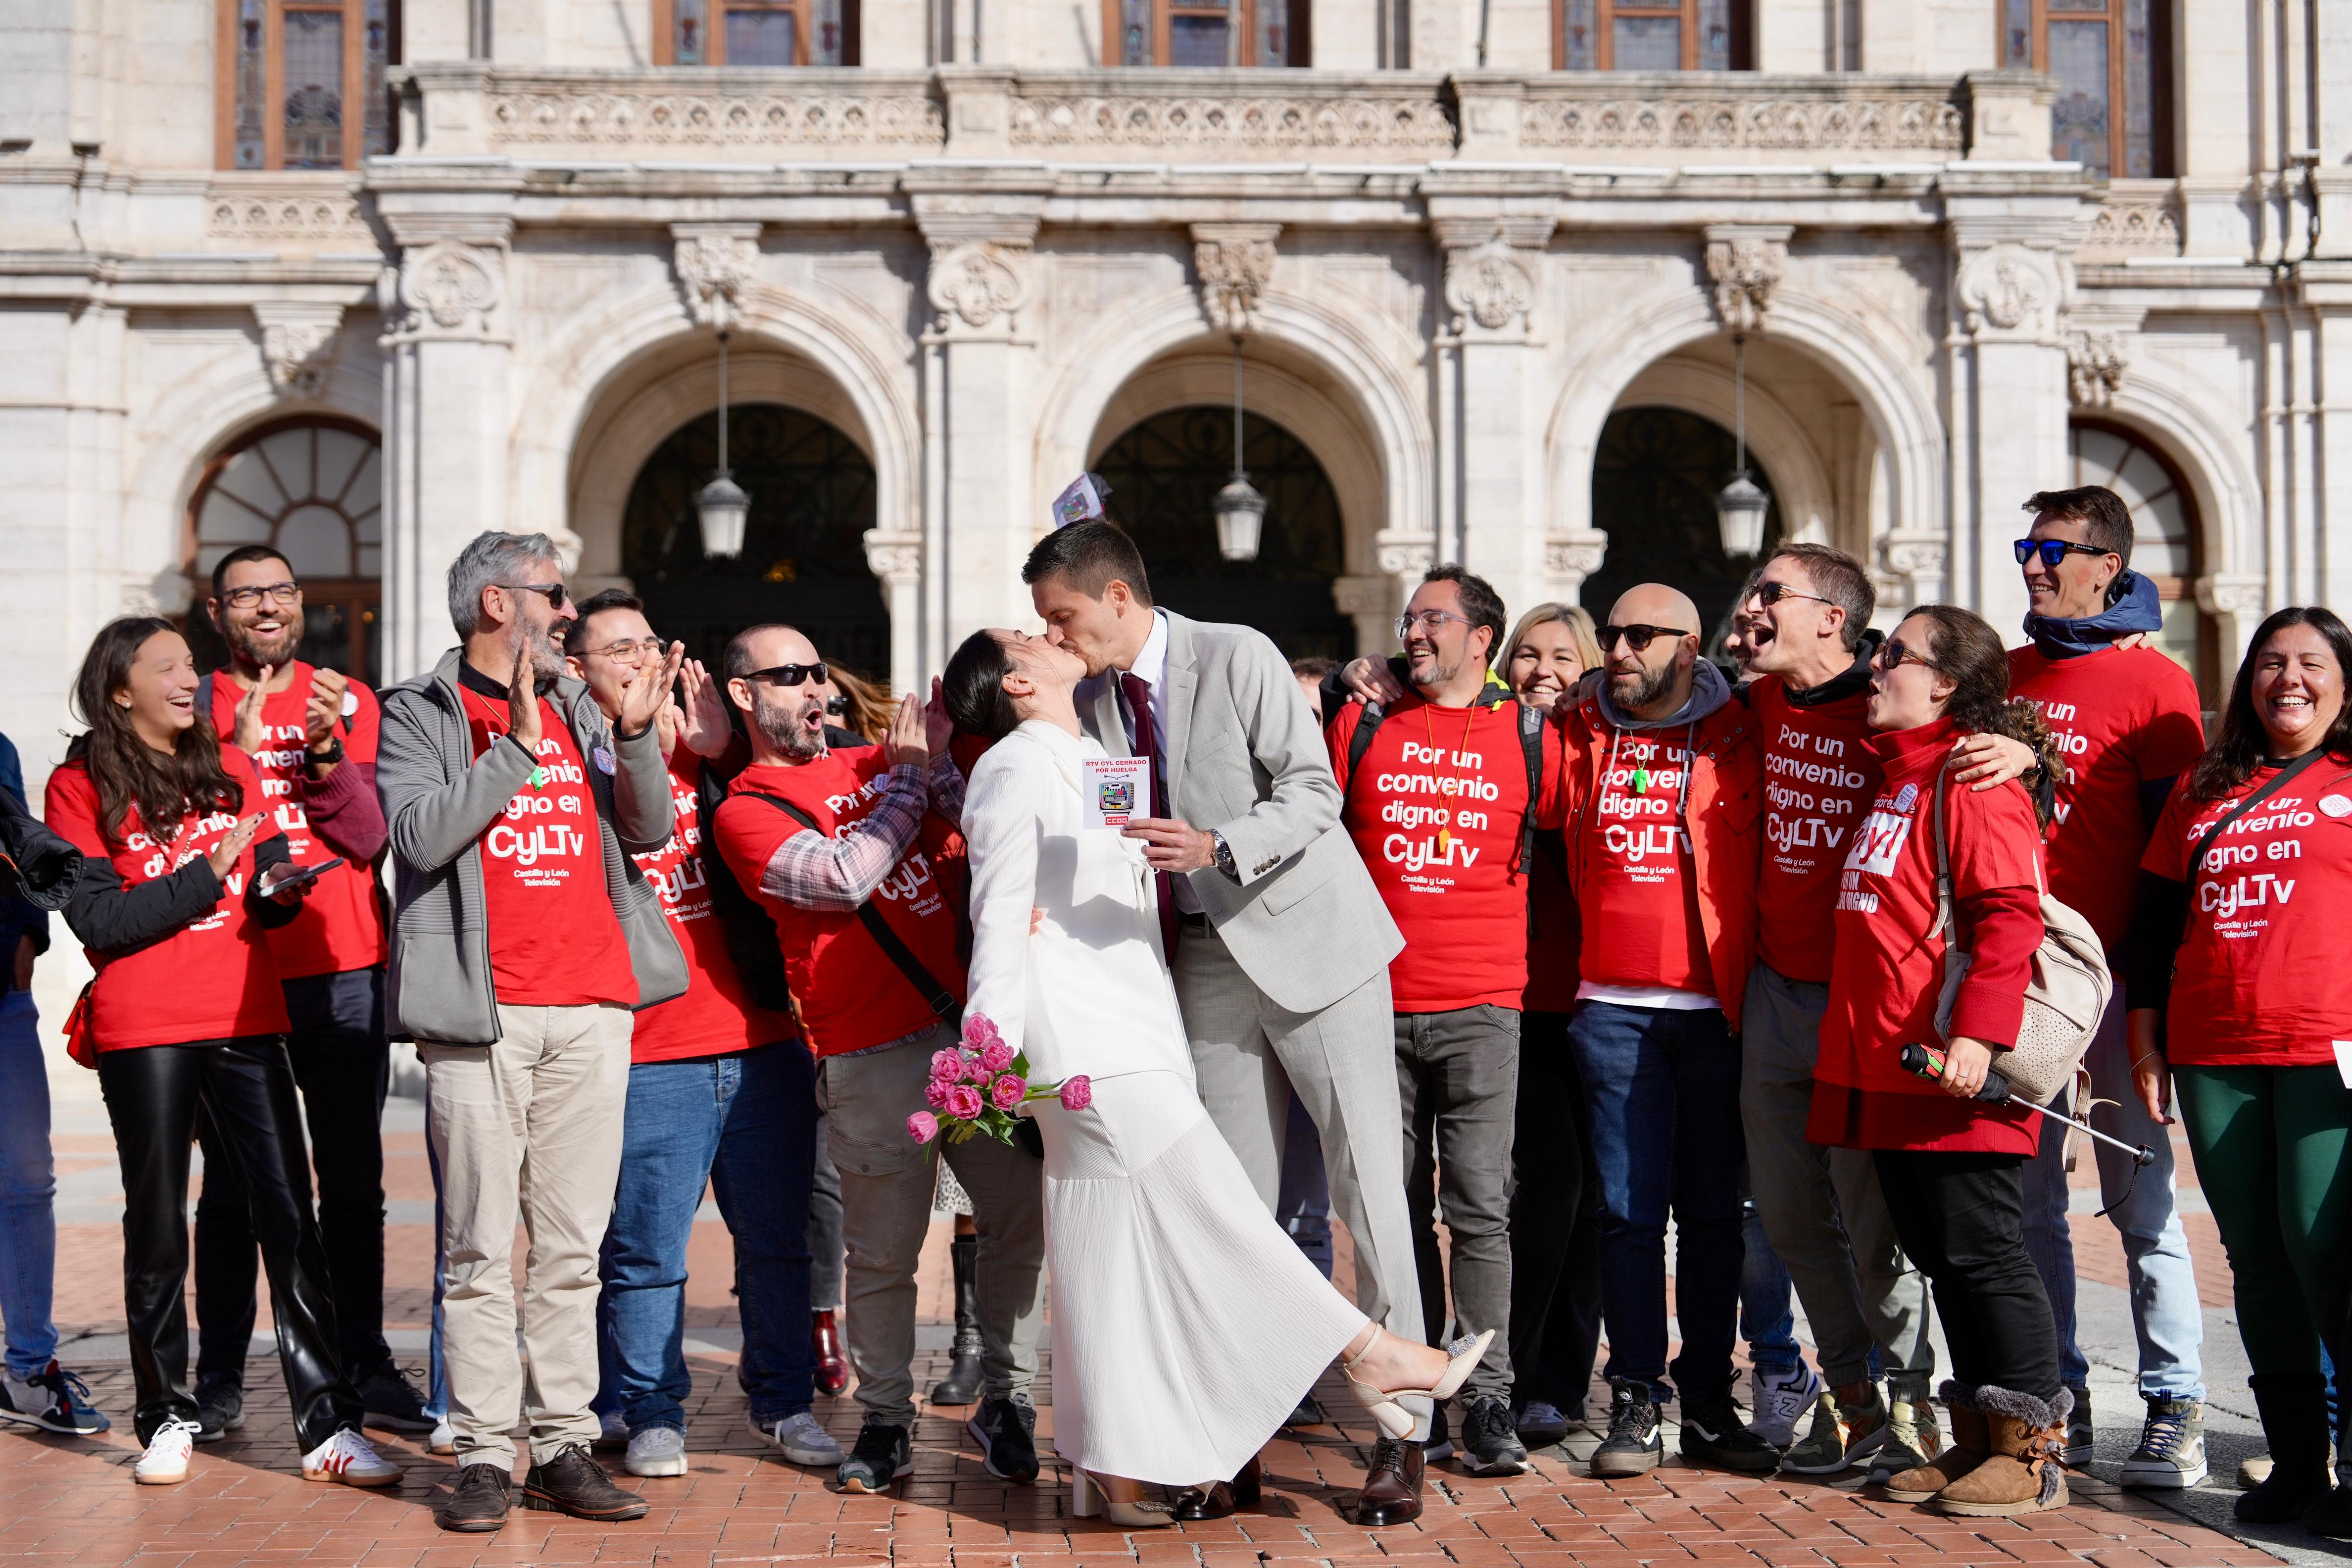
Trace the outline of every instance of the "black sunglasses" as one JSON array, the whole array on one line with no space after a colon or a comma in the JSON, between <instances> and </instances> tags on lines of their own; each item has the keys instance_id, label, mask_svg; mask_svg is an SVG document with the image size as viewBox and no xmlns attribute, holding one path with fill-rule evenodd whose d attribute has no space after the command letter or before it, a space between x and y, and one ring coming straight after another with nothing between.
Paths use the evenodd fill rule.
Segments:
<instances>
[{"instance_id":1,"label":"black sunglasses","mask_svg":"<svg viewBox=\"0 0 2352 1568\"><path fill-rule=\"evenodd\" d=\"M561 610L565 606L568 594L563 584L496 584L510 592L528 591L542 595L547 600L551 610Z\"/></svg>"},{"instance_id":2,"label":"black sunglasses","mask_svg":"<svg viewBox=\"0 0 2352 1568\"><path fill-rule=\"evenodd\" d=\"M1645 652L1658 637L1678 637L1695 635L1684 629L1640 624L1623 626L1605 626L1600 630L1599 644L1604 654L1612 649L1622 637L1637 653Z\"/></svg>"},{"instance_id":3,"label":"black sunglasses","mask_svg":"<svg viewBox=\"0 0 2352 1568\"><path fill-rule=\"evenodd\" d=\"M1937 673L1942 673L1941 668L1927 656L1906 647L1900 639L1890 637L1883 644L1873 662L1880 668L1888 672L1895 671L1906 662L1916 664Z\"/></svg>"},{"instance_id":4,"label":"black sunglasses","mask_svg":"<svg viewBox=\"0 0 2352 1568\"><path fill-rule=\"evenodd\" d=\"M1834 602L1820 595L1802 593L1787 584L1775 581L1766 581L1759 584L1749 595L1766 608L1771 606L1785 599L1801 599L1828 604Z\"/></svg>"},{"instance_id":5,"label":"black sunglasses","mask_svg":"<svg viewBox=\"0 0 2352 1568\"><path fill-rule=\"evenodd\" d=\"M829 679L829 666L823 661L812 664L786 664L749 672L743 677L746 680L789 688L799 686L808 679L823 685Z\"/></svg>"},{"instance_id":6,"label":"black sunglasses","mask_svg":"<svg viewBox=\"0 0 2352 1568\"><path fill-rule=\"evenodd\" d=\"M2093 545L2055 539L2040 540L2021 539L2014 542L2013 548L2017 563L2023 565L2038 553L2045 568L2055 570L2068 553L2104 555L2116 552Z\"/></svg>"}]
</instances>

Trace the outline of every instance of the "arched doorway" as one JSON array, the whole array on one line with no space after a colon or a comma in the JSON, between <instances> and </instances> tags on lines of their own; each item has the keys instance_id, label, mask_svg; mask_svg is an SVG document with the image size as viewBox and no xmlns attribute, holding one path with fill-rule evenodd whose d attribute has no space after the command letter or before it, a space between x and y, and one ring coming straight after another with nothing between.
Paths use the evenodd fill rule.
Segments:
<instances>
[{"instance_id":1,"label":"arched doorway","mask_svg":"<svg viewBox=\"0 0 2352 1568\"><path fill-rule=\"evenodd\" d=\"M1233 450L1232 408L1190 405L1158 413L1134 425L1102 451L1093 466L1113 487L1108 511L1138 541L1157 603L1189 616L1249 625L1265 633L1288 656L1352 657L1356 647L1356 627L1334 605L1330 584L1345 569L1345 535L1340 509L1330 480L1311 451L1286 428L1253 413L1245 423L1244 458L1251 482L1268 501L1259 553L1252 562L1229 562L1219 554L1213 518L1213 497L1230 479Z\"/></svg>"},{"instance_id":2,"label":"arched doorway","mask_svg":"<svg viewBox=\"0 0 2352 1568\"><path fill-rule=\"evenodd\" d=\"M2134 520L2133 569L2156 584L2162 605L2162 626L2151 641L2192 674L2207 704L2219 707L2218 650L2196 599L2195 583L2202 571L2201 533L2191 492L2171 458L2129 427L2089 418L2075 418L2069 426L2070 487L2098 485L2113 489L2126 503Z\"/></svg>"},{"instance_id":3,"label":"arched doorway","mask_svg":"<svg viewBox=\"0 0 2352 1568\"><path fill-rule=\"evenodd\" d=\"M201 668L209 671L226 664L227 657L205 610L214 566L228 552L247 544L268 544L284 554L303 589L304 633L298 655L303 661L357 676L373 685L379 680L382 531L381 444L377 433L354 421L326 416L303 416L258 426L210 460L192 496L186 520L184 559L193 594L184 630Z\"/></svg>"},{"instance_id":4,"label":"arched doorway","mask_svg":"<svg viewBox=\"0 0 2352 1568\"><path fill-rule=\"evenodd\" d=\"M717 468L718 415L708 412L679 427L647 459L632 486L622 521L622 563L659 635L685 641L690 654L716 668L728 639L745 626L779 620L801 627L824 657L875 680L887 681L891 629L879 583L866 564L862 535L875 524L876 482L873 466L857 445L830 423L799 409L778 404L735 405L729 414L730 460L734 478L751 498L743 552L730 561L705 557L693 499Z\"/></svg>"},{"instance_id":5,"label":"arched doorway","mask_svg":"<svg viewBox=\"0 0 2352 1568\"><path fill-rule=\"evenodd\" d=\"M1730 559L1722 549L1714 496L1731 480L1737 452L1734 433L1702 416L1673 407L1619 408L1603 424L1591 475L1593 524L1610 535L1602 566L1581 585L1580 602L1600 621L1623 592L1641 582L1660 582L1678 587L1692 598L1701 616L1701 633L1712 650L1727 621L1734 595L1754 563ZM1783 529L1776 500L1767 510L1765 546L1778 543ZM1774 486L1749 452L1751 479L1770 497Z\"/></svg>"}]
</instances>

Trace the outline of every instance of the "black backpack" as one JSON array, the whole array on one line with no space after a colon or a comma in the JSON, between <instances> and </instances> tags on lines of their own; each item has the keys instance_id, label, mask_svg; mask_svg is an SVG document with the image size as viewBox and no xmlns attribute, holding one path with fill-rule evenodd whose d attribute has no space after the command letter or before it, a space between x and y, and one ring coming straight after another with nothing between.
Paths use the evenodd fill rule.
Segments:
<instances>
[{"instance_id":1,"label":"black backpack","mask_svg":"<svg viewBox=\"0 0 2352 1568\"><path fill-rule=\"evenodd\" d=\"M1518 732L1527 771L1527 798L1517 854L1512 868L1514 874L1524 874L1532 864L1543 763L1542 710L1523 705L1490 671L1475 706L1510 704L1518 706L1520 720ZM1349 777L1343 794L1343 813L1377 730L1387 716L1383 705L1366 703L1351 737L1348 752ZM1339 709L1330 705L1331 683L1325 686L1327 710L1336 715Z\"/></svg>"}]
</instances>

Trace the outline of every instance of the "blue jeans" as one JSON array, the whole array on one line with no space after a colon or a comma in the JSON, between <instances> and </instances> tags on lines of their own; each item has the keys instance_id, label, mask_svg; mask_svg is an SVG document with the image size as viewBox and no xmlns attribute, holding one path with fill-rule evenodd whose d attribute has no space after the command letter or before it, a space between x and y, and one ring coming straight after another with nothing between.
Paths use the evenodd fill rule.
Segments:
<instances>
[{"instance_id":1,"label":"blue jeans","mask_svg":"<svg viewBox=\"0 0 2352 1568\"><path fill-rule=\"evenodd\" d=\"M1761 1219L1751 1196L1742 1203L1742 1232L1745 1253L1740 1289L1740 1331L1748 1342L1751 1366L1758 1375L1787 1376L1801 1364L1802 1353L1795 1335L1792 1279L1766 1237Z\"/></svg>"},{"instance_id":2,"label":"blue jeans","mask_svg":"<svg viewBox=\"0 0 2352 1568\"><path fill-rule=\"evenodd\" d=\"M438 1424L448 1418L450 1400L444 1346L446 1257L444 1242L441 1172L429 1136L424 1144L435 1191L434 1233L435 1249L428 1353L428 1392L423 1415Z\"/></svg>"},{"instance_id":3,"label":"blue jeans","mask_svg":"<svg viewBox=\"0 0 2352 1568\"><path fill-rule=\"evenodd\" d=\"M1334 1268L1328 1179L1317 1127L1295 1091L1290 1097L1275 1216L1303 1253L1328 1279Z\"/></svg>"},{"instance_id":4,"label":"blue jeans","mask_svg":"<svg viewBox=\"0 0 2352 1568\"><path fill-rule=\"evenodd\" d=\"M0 999L0 1321L5 1321L6 1370L22 1382L43 1371L55 1354L58 1338L51 1316L56 1243L49 1097L33 999L27 992L11 991Z\"/></svg>"},{"instance_id":5,"label":"blue jeans","mask_svg":"<svg viewBox=\"0 0 2352 1568\"><path fill-rule=\"evenodd\" d=\"M2175 1196L2175 1163L2168 1129L2149 1121L2133 1089L2124 1018L2126 1005L2120 984L2084 1058L2093 1079L2095 1097L2121 1102L2095 1107L2088 1119L2102 1131L2156 1152L2155 1163L2136 1173L2128 1155L2095 1142L2103 1205L2113 1205L2105 1218L2117 1228L2125 1253L2138 1357L2138 1392L2148 1397L2204 1399L2206 1393L2201 1373L2202 1307ZM2024 1242L2049 1295L2058 1331L2061 1381L2072 1389L2087 1386L2088 1367L2077 1342L2076 1291L2066 1173L2061 1153L2067 1128L2044 1116L2039 1152L2025 1167ZM2065 1096L2051 1109L2068 1112Z\"/></svg>"},{"instance_id":6,"label":"blue jeans","mask_svg":"<svg viewBox=\"0 0 2352 1568\"><path fill-rule=\"evenodd\" d=\"M593 1407L621 1413L633 1434L656 1425L683 1430L691 1379L682 1351L688 1244L707 1183L735 1244L735 1282L744 1335L740 1374L754 1421L764 1426L808 1409L814 1394L807 1236L816 1111L814 1061L803 1044L788 1041L719 1058L631 1066L618 1190L599 1266L604 1285L598 1313L601 1387Z\"/></svg>"},{"instance_id":7,"label":"blue jeans","mask_svg":"<svg viewBox=\"0 0 2352 1568\"><path fill-rule=\"evenodd\" d=\"M1685 1406L1727 1395L1744 1262L1740 1176L1745 1147L1739 1098L1742 1055L1719 1010L1675 1011L1586 1001L1569 1027L1585 1089L1598 1174L1601 1275L1610 1354L1608 1375L1646 1387L1661 1402L1678 1390ZM1670 1210L1677 1227L1676 1292L1684 1352L1674 1361L1668 1387L1664 1237Z\"/></svg>"}]
</instances>

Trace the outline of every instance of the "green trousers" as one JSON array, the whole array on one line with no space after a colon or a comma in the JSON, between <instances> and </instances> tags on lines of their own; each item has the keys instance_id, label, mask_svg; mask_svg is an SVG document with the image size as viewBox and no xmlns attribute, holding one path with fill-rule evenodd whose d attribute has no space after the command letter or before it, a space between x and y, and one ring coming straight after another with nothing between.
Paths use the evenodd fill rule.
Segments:
<instances>
[{"instance_id":1,"label":"green trousers","mask_svg":"<svg viewBox=\"0 0 2352 1568\"><path fill-rule=\"evenodd\" d=\"M2328 1334L2341 1373L2346 1346L2337 1342L2347 1247L2352 1246L2352 1168L2346 1165L2347 1130L2352 1130L2352 1092L2332 1065L2305 1067L2177 1067L2173 1076L2198 1173L2231 1264L2242 1339L2255 1374L2318 1378L2321 1334Z\"/></svg>"}]
</instances>

